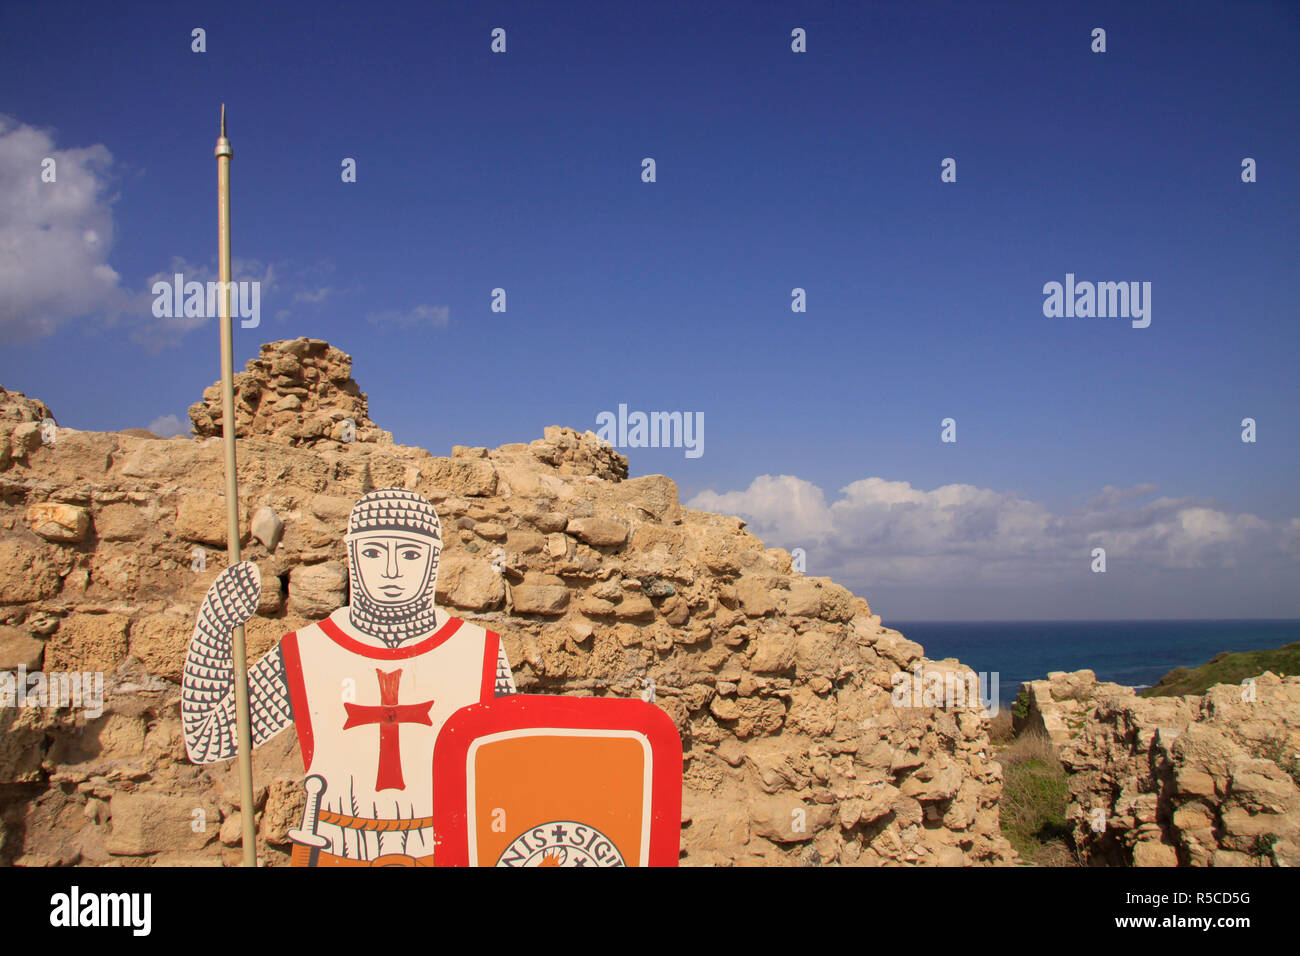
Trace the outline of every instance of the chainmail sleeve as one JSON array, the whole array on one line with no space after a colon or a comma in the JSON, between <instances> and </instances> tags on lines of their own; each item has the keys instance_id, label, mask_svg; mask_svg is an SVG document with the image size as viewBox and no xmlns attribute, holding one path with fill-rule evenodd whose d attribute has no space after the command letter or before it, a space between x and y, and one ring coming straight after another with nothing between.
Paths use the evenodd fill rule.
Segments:
<instances>
[{"instance_id":1,"label":"chainmail sleeve","mask_svg":"<svg viewBox=\"0 0 1300 956\"><path fill-rule=\"evenodd\" d=\"M255 565L247 561L224 570L212 584L199 610L184 666L181 696L182 723L187 752L192 762L202 764L229 759L237 754L237 743L232 631L255 612L261 584ZM282 650L278 644L248 671L253 746L258 746L280 732L293 720Z\"/></svg>"}]
</instances>

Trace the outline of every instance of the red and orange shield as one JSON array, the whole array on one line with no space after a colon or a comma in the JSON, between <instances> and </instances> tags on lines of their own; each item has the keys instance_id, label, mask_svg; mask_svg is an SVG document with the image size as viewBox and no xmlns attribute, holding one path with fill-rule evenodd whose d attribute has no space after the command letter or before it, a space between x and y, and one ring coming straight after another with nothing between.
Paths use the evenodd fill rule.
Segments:
<instances>
[{"instance_id":1,"label":"red and orange shield","mask_svg":"<svg viewBox=\"0 0 1300 956\"><path fill-rule=\"evenodd\" d=\"M434 824L437 837L436 866L676 866L679 855L682 772L682 748L676 728L665 712L651 703L630 699L516 695L462 708L448 719L438 737L433 760Z\"/></svg>"}]
</instances>

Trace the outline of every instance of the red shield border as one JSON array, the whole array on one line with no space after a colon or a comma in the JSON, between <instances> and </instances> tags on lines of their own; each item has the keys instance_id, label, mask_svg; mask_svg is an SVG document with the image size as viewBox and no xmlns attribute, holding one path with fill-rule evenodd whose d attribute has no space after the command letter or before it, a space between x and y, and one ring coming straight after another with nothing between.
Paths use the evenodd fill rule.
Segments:
<instances>
[{"instance_id":1,"label":"red shield border","mask_svg":"<svg viewBox=\"0 0 1300 956\"><path fill-rule=\"evenodd\" d=\"M439 734L433 756L433 803L436 840L435 866L469 866L467 766L471 744L480 737L507 731L534 729L633 730L645 735L651 751L651 807L648 861L649 866L678 866L680 850L682 779L682 745L675 724L661 708L642 700L619 698L584 698L544 695L513 695L459 709L447 720Z\"/></svg>"}]
</instances>

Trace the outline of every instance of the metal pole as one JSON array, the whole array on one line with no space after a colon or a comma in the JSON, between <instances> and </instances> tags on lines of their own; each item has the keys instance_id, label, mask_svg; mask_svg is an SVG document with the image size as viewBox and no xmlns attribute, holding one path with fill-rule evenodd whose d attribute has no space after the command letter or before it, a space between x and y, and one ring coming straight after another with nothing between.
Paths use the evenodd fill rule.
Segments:
<instances>
[{"instance_id":1,"label":"metal pole","mask_svg":"<svg viewBox=\"0 0 1300 956\"><path fill-rule=\"evenodd\" d=\"M223 432L228 530L228 565L241 562L238 512L233 379L233 321L230 308L231 262L229 168L233 150L226 136L224 103L221 114L221 131L214 152L218 165L219 275L220 282L219 315L221 349ZM251 755L252 751L245 632L242 623L233 631L233 649L239 773L240 777L243 866L257 866Z\"/></svg>"}]
</instances>

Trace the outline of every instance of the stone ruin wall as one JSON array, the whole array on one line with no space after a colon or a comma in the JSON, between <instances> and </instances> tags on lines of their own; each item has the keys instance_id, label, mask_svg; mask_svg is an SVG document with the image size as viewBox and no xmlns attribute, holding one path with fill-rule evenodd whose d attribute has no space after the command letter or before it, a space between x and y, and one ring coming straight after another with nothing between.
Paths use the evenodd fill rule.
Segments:
<instances>
[{"instance_id":1,"label":"stone ruin wall","mask_svg":"<svg viewBox=\"0 0 1300 956\"><path fill-rule=\"evenodd\" d=\"M682 864L982 864L1014 858L997 825L1001 778L979 708L901 708L891 705L891 676L923 660L921 647L882 625L867 603L831 581L794 572L787 552L765 547L738 519L684 508L666 476L628 477L627 459L591 434L550 426L542 439L491 448L457 446L447 458L398 444L370 421L347 355L315 339L270 343L237 379L242 556L259 564L265 593L247 632L251 663L285 634L347 603L347 578L342 536L353 501L375 487L416 489L436 505L445 529L436 598L454 613L501 632L521 693L630 696L653 692L681 733L685 753ZM104 672L104 712L94 719L73 709L0 708L0 861L28 864L234 864L239 858L238 780L234 762L196 767L188 762L181 733L178 684L197 605L224 562L225 532L219 394L214 385L190 411L197 437L163 440L140 431L98 433L58 427L51 442L41 440L45 405L9 391L0 396L0 671ZM302 808L300 756L292 728L254 753L259 856L283 866Z\"/></svg>"}]
</instances>

